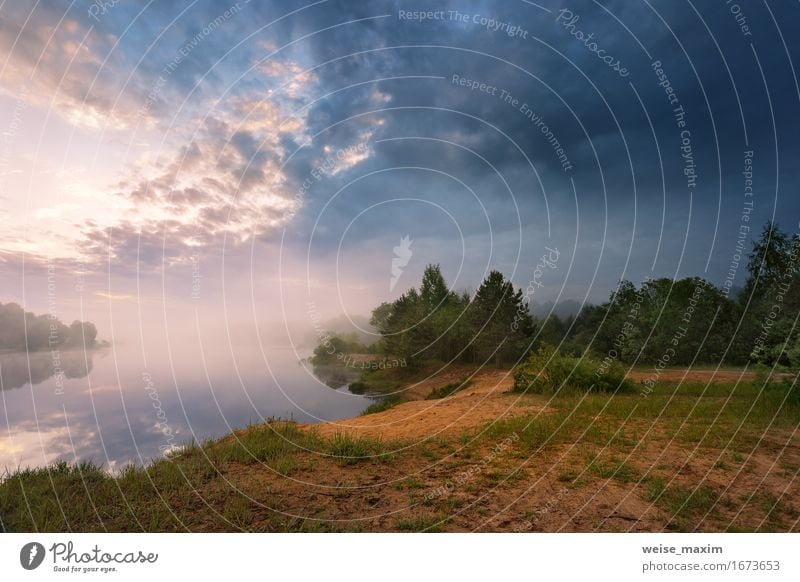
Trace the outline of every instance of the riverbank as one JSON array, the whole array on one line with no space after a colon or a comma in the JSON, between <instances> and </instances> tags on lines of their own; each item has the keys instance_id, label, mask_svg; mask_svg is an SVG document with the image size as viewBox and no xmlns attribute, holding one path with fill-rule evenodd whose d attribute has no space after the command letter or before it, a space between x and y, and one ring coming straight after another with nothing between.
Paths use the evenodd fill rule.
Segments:
<instances>
[{"instance_id":1,"label":"riverbank","mask_svg":"<svg viewBox=\"0 0 800 582\"><path fill-rule=\"evenodd\" d=\"M171 458L157 461L144 468L128 468L115 478L88 464L18 472L0 484L0 514L11 531L592 531L798 531L800 488L796 476L800 461L800 439L795 430L800 413L800 400L789 382L756 383L659 382L650 395L565 394L555 397L514 393L507 370L445 371L406 391L411 400L378 413L321 425L303 425L278 421L239 430L220 440L191 446ZM468 379L470 384L444 398L425 400L431 391Z\"/></svg>"}]
</instances>

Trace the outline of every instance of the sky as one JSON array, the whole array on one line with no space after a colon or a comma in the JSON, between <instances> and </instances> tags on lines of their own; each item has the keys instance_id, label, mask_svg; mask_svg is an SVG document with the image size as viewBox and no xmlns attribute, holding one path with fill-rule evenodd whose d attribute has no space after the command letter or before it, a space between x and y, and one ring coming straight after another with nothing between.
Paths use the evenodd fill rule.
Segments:
<instances>
[{"instance_id":1,"label":"sky","mask_svg":"<svg viewBox=\"0 0 800 582\"><path fill-rule=\"evenodd\" d=\"M800 42L794 33L800 14L798 2L715 1L457 1L432 3L396 1L51 1L0 3L0 302L16 301L32 311L97 322L101 338L141 338L149 320L174 330L203 326L207 331L289 333L335 317L358 319L418 282L426 263L438 263L453 290L474 290L490 270L501 270L534 301L603 301L622 278L702 276L718 285L745 280L745 262L737 259L767 220L774 219L790 234L800 229L797 171L800 95L795 63L800 61Z\"/></svg>"}]
</instances>

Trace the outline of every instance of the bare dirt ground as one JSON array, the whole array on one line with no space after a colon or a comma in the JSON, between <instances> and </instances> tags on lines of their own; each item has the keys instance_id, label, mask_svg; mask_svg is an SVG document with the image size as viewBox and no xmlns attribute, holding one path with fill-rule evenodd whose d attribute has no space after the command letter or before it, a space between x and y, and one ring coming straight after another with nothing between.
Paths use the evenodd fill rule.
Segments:
<instances>
[{"instance_id":1,"label":"bare dirt ground","mask_svg":"<svg viewBox=\"0 0 800 582\"><path fill-rule=\"evenodd\" d=\"M325 437L345 432L354 436L416 441L445 435L452 436L494 420L539 412L545 408L539 399L535 401L529 397L510 393L513 383L511 372L504 370L489 370L470 374L463 371L448 372L415 384L401 394L414 401L401 404L381 413L316 425L313 428ZM469 377L472 383L467 388L444 399L434 400L423 400L431 391L451 383L458 382Z\"/></svg>"}]
</instances>

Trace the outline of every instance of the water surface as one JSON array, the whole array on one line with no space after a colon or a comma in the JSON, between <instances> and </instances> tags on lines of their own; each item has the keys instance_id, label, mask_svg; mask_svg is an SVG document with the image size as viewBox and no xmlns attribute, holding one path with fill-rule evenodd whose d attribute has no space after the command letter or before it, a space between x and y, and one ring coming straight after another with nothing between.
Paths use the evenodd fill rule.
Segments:
<instances>
[{"instance_id":1,"label":"water surface","mask_svg":"<svg viewBox=\"0 0 800 582\"><path fill-rule=\"evenodd\" d=\"M291 348L204 344L192 349L180 348L181 358L167 348L143 350L136 345L120 345L88 351L0 354L0 426L0 468L39 466L57 460L91 460L114 470L129 462L143 462L160 455L168 448L191 441L223 436L231 430L272 418L285 418L310 423L357 416L371 401L367 398L349 393L345 384L333 383L337 390L317 378L303 359L306 355Z\"/></svg>"}]
</instances>

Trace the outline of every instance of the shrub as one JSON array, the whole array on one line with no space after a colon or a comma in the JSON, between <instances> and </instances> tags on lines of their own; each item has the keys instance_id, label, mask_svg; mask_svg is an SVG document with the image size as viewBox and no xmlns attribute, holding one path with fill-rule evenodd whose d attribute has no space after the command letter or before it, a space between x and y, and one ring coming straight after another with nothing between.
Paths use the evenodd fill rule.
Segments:
<instances>
[{"instance_id":1,"label":"shrub","mask_svg":"<svg viewBox=\"0 0 800 582\"><path fill-rule=\"evenodd\" d=\"M442 399L467 388L472 384L472 380L466 379L461 381L449 383L446 385L439 388L434 388L426 398L426 400Z\"/></svg>"},{"instance_id":2,"label":"shrub","mask_svg":"<svg viewBox=\"0 0 800 582\"><path fill-rule=\"evenodd\" d=\"M526 362L516 367L514 371L514 391L541 393L551 393L568 388L573 388L583 392L611 392L633 390L633 384L625 378L625 371L623 366L611 358L601 360L585 357L577 357L563 356L555 346L544 344L539 350L531 354Z\"/></svg>"},{"instance_id":3,"label":"shrub","mask_svg":"<svg viewBox=\"0 0 800 582\"><path fill-rule=\"evenodd\" d=\"M370 388L370 386L364 382L360 381L351 382L348 386L348 390L353 394L362 395L366 393Z\"/></svg>"}]
</instances>

